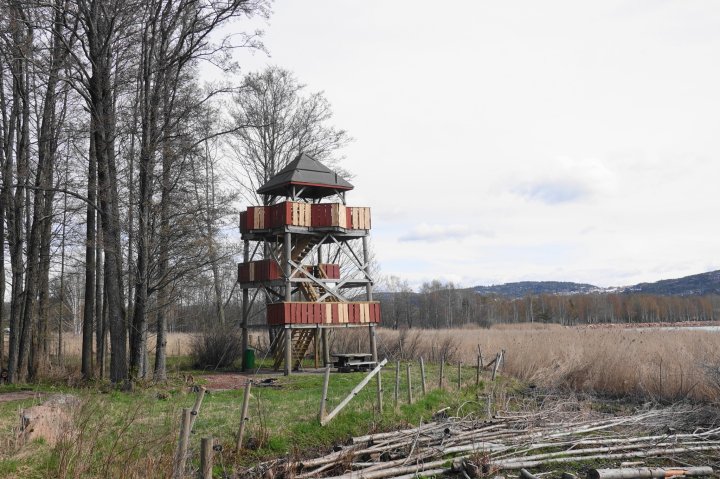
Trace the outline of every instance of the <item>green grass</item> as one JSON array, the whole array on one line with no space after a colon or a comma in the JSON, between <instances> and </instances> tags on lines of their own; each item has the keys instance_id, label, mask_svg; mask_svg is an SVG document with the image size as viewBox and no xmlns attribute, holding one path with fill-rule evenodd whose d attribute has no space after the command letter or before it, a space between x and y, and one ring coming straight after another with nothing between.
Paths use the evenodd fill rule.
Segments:
<instances>
[{"instance_id":1,"label":"green grass","mask_svg":"<svg viewBox=\"0 0 720 479\"><path fill-rule=\"evenodd\" d=\"M486 404L477 397L488 388L486 378L478 389L475 385L475 369L468 367L462 370L463 388L458 392L456 384L457 367L446 367L445 389L438 389L438 366L427 365L427 395L422 395L419 365L412 362L411 369L414 402L408 405L406 367L402 364L398 405L394 405L395 363L386 365L382 373L384 407L381 414L377 409L377 392L375 378L326 426L320 426L318 416L323 377L322 372L295 374L288 377L277 376L276 387L253 387L245 449L237 456L233 454L240 418L243 390L210 391L205 397L191 437L191 457L197 458L200 438L210 436L217 438L223 446L223 464L249 465L258 461L288 454L297 456L321 453L358 435L412 425L431 420L433 413L449 405L453 415L459 407L462 413L484 413ZM79 390L47 383L34 385L32 389L49 393L71 393L80 397L82 406L76 414L78 432L57 445L36 443L15 449L12 428L18 424L19 410L38 403L33 399L0 403L0 439L11 446L0 452L0 477L60 477L64 476L97 477L120 474L124 477L142 477L146 470L154 470L160 478L170 465L177 438L181 409L193 405L196 395L188 389L177 374L171 374L172 379L162 386L145 385L128 394L98 382ZM330 376L327 410L332 410L364 377L365 373L334 373ZM190 373L201 383L202 371L190 369L190 357L172 358L170 371ZM17 391L17 386L2 386L0 392Z\"/></svg>"}]
</instances>

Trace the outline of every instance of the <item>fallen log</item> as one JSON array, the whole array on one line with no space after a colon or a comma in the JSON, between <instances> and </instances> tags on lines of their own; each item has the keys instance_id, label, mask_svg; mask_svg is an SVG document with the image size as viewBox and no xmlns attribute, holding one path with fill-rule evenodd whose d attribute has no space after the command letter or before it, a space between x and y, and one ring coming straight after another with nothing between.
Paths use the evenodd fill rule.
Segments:
<instances>
[{"instance_id":1,"label":"fallen log","mask_svg":"<svg viewBox=\"0 0 720 479\"><path fill-rule=\"evenodd\" d=\"M712 446L698 446L667 448L654 449L643 451L636 451L624 453L615 453L595 455L582 455L567 457L558 457L545 459L525 461L520 459L500 461L492 464L502 470L517 470L522 468L535 467L555 463L564 463L600 459L623 459L658 456L660 455L665 456L675 454L706 451L716 451L720 450L720 446L714 445Z\"/></svg>"},{"instance_id":2,"label":"fallen log","mask_svg":"<svg viewBox=\"0 0 720 479\"><path fill-rule=\"evenodd\" d=\"M393 467L382 470L372 471L359 471L339 476L335 476L330 479L382 479L405 475L410 475L408 477L422 473L427 476L427 471L436 469L446 463L448 461L443 459L435 461L407 466Z\"/></svg>"},{"instance_id":3,"label":"fallen log","mask_svg":"<svg viewBox=\"0 0 720 479\"><path fill-rule=\"evenodd\" d=\"M670 468L650 468L644 467L642 468L602 469L591 469L588 473L588 479L661 479L682 476L691 477L712 475L714 471L711 467Z\"/></svg>"}]
</instances>

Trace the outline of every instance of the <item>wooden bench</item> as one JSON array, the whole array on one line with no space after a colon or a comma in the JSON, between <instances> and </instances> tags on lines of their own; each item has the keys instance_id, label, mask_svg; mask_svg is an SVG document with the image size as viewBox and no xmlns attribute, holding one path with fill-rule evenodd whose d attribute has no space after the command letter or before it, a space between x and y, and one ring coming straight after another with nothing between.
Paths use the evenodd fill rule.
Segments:
<instances>
[{"instance_id":1,"label":"wooden bench","mask_svg":"<svg viewBox=\"0 0 720 479\"><path fill-rule=\"evenodd\" d=\"M348 362L343 366L338 368L339 372L364 371L369 371L373 369L378 363L374 361L354 361L352 362Z\"/></svg>"},{"instance_id":2,"label":"wooden bench","mask_svg":"<svg viewBox=\"0 0 720 479\"><path fill-rule=\"evenodd\" d=\"M377 362L368 360L373 355L365 353L334 353L332 356L338 359L332 364L340 372L363 371L368 371L378 364Z\"/></svg>"}]
</instances>

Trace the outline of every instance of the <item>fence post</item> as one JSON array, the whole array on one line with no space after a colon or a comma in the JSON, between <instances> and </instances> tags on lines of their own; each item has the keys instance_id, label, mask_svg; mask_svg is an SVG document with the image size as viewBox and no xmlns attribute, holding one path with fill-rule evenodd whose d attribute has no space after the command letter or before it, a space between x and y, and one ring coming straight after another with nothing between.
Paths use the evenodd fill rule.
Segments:
<instances>
[{"instance_id":1,"label":"fence post","mask_svg":"<svg viewBox=\"0 0 720 479\"><path fill-rule=\"evenodd\" d=\"M462 363L460 360L458 363L457 388L459 392L460 388L461 389L462 382L461 377L461 367Z\"/></svg>"},{"instance_id":2,"label":"fence post","mask_svg":"<svg viewBox=\"0 0 720 479\"><path fill-rule=\"evenodd\" d=\"M322 422L326 414L326 408L327 396L329 384L330 370L331 368L328 364L325 369L324 380L321 399L319 416L319 420Z\"/></svg>"},{"instance_id":3,"label":"fence post","mask_svg":"<svg viewBox=\"0 0 720 479\"><path fill-rule=\"evenodd\" d=\"M477 365L476 382L476 386L479 386L480 381L480 377L482 365L482 359L480 355L478 355L477 360Z\"/></svg>"},{"instance_id":4,"label":"fence post","mask_svg":"<svg viewBox=\"0 0 720 479\"><path fill-rule=\"evenodd\" d=\"M419 360L420 361L421 381L422 390L423 396L426 395L426 384L425 371L424 360L421 356Z\"/></svg>"},{"instance_id":5,"label":"fence post","mask_svg":"<svg viewBox=\"0 0 720 479\"><path fill-rule=\"evenodd\" d=\"M501 360L501 353L497 353L496 355L495 362L493 369L492 376L491 380L494 381L499 368L499 364Z\"/></svg>"},{"instance_id":6,"label":"fence post","mask_svg":"<svg viewBox=\"0 0 720 479\"><path fill-rule=\"evenodd\" d=\"M172 479L181 479L184 475L187 453L190 430L191 418L191 408L183 408L181 415L181 422L178 445L174 461Z\"/></svg>"},{"instance_id":7,"label":"fence post","mask_svg":"<svg viewBox=\"0 0 720 479\"><path fill-rule=\"evenodd\" d=\"M440 374L439 381L439 388L443 390L444 382L444 365L445 359L443 355L441 358L440 369L439 376Z\"/></svg>"},{"instance_id":8,"label":"fence post","mask_svg":"<svg viewBox=\"0 0 720 479\"><path fill-rule=\"evenodd\" d=\"M407 365L407 376L408 398L408 403L411 404L413 403L412 388L411 371L411 367L409 362Z\"/></svg>"},{"instance_id":9,"label":"fence post","mask_svg":"<svg viewBox=\"0 0 720 479\"><path fill-rule=\"evenodd\" d=\"M191 411L191 422L190 427L192 431L192 429L199 413L200 407L203 401L204 396L206 392L206 387L200 386L197 392L196 400Z\"/></svg>"},{"instance_id":10,"label":"fence post","mask_svg":"<svg viewBox=\"0 0 720 479\"><path fill-rule=\"evenodd\" d=\"M200 464L199 479L212 479L213 463L213 453L214 439L211 437L205 437L201 439L201 449Z\"/></svg>"},{"instance_id":11,"label":"fence post","mask_svg":"<svg viewBox=\"0 0 720 479\"><path fill-rule=\"evenodd\" d=\"M249 420L248 415L248 410L250 399L250 393L252 384L252 380L247 380L244 393L241 417L236 446L236 450L239 451L242 449L242 442L246 426L247 421Z\"/></svg>"},{"instance_id":12,"label":"fence post","mask_svg":"<svg viewBox=\"0 0 720 479\"><path fill-rule=\"evenodd\" d=\"M399 399L400 376L400 360L396 361L395 378L394 402L395 408L397 408Z\"/></svg>"},{"instance_id":13,"label":"fence post","mask_svg":"<svg viewBox=\"0 0 720 479\"><path fill-rule=\"evenodd\" d=\"M377 383L377 405L379 414L382 415L383 409L383 400L382 377L382 372L379 372L376 379Z\"/></svg>"}]
</instances>

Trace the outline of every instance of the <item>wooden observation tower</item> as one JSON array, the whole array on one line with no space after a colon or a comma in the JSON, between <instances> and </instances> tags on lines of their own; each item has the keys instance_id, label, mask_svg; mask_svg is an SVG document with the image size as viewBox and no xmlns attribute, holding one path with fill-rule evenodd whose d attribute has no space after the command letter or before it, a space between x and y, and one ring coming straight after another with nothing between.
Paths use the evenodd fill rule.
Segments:
<instances>
[{"instance_id":1,"label":"wooden observation tower","mask_svg":"<svg viewBox=\"0 0 720 479\"><path fill-rule=\"evenodd\" d=\"M247 349L247 331L251 304L261 291L265 298L267 323L270 329L271 347L275 370L283 364L286 375L298 367L311 345L322 343L323 363L329 365L328 332L332 328L368 327L370 353L373 361L377 362L376 327L380 320L380 304L373 300L373 281L369 268L367 237L370 229L370 208L345 206L345 195L353 186L324 165L306 154L301 154L257 190L263 197L265 205L248 207L240 216L240 230L244 244L244 262L238 265L238 279L243 296L243 350Z\"/></svg>"}]
</instances>

